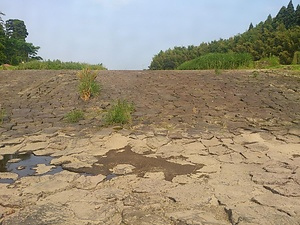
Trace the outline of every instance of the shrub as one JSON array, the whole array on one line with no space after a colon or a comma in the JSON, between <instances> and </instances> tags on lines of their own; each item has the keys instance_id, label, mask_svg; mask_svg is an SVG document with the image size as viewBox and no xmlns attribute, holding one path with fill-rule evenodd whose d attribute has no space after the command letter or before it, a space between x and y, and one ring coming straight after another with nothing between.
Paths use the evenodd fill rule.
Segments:
<instances>
[{"instance_id":1,"label":"shrub","mask_svg":"<svg viewBox=\"0 0 300 225\"><path fill-rule=\"evenodd\" d=\"M294 55L293 59L292 64L297 65L298 64L299 66L300 62L300 51L296 51L294 54Z\"/></svg>"},{"instance_id":2,"label":"shrub","mask_svg":"<svg viewBox=\"0 0 300 225\"><path fill-rule=\"evenodd\" d=\"M82 110L74 110L70 112L65 115L65 118L66 122L71 123L76 123L83 119L84 119L84 114Z\"/></svg>"},{"instance_id":3,"label":"shrub","mask_svg":"<svg viewBox=\"0 0 300 225\"><path fill-rule=\"evenodd\" d=\"M15 70L16 68L16 67L9 64L3 64L0 69L5 70Z\"/></svg>"},{"instance_id":4,"label":"shrub","mask_svg":"<svg viewBox=\"0 0 300 225\"><path fill-rule=\"evenodd\" d=\"M177 69L182 70L194 70L215 69L230 69L247 68L251 66L253 62L252 57L250 54L246 53L210 53L197 58L190 61L185 62L178 67Z\"/></svg>"},{"instance_id":5,"label":"shrub","mask_svg":"<svg viewBox=\"0 0 300 225\"><path fill-rule=\"evenodd\" d=\"M131 122L131 114L134 110L134 107L132 103L129 103L125 100L118 100L108 111L105 117L105 121L107 125L120 124L122 125Z\"/></svg>"},{"instance_id":6,"label":"shrub","mask_svg":"<svg viewBox=\"0 0 300 225\"><path fill-rule=\"evenodd\" d=\"M77 74L80 81L78 88L79 88L79 93L81 98L86 101L87 100L89 100L91 96L93 96L97 95L100 91L100 86L95 80L97 76L96 72L92 72L90 69L84 69Z\"/></svg>"},{"instance_id":7,"label":"shrub","mask_svg":"<svg viewBox=\"0 0 300 225\"><path fill-rule=\"evenodd\" d=\"M271 56L271 57L261 59L261 60L255 62L255 68L262 69L266 69L270 68L279 67L280 65L279 58L275 56Z\"/></svg>"}]
</instances>

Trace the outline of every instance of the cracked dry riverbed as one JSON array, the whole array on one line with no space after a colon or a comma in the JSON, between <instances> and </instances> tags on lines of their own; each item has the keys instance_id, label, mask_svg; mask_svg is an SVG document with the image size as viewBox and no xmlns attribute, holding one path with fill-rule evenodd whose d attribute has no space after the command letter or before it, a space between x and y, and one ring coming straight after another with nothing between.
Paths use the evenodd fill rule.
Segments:
<instances>
[{"instance_id":1,"label":"cracked dry riverbed","mask_svg":"<svg viewBox=\"0 0 300 225\"><path fill-rule=\"evenodd\" d=\"M289 71L260 71L254 75L251 71L223 71L220 76L211 71L100 71L97 79L103 87L100 95L84 103L77 94L77 79L75 71L0 71L0 105L7 112L0 130L0 225L49 224L118 224L122 225L137 224L185 225L194 224L232 224L236 225L265 224L291 225L300 223L300 77ZM118 97L135 103L132 125L120 130L103 126L102 115ZM68 124L63 121L64 115L74 109L85 110L85 119L76 124ZM20 171L27 169L31 172L23 176Z\"/></svg>"}]
</instances>

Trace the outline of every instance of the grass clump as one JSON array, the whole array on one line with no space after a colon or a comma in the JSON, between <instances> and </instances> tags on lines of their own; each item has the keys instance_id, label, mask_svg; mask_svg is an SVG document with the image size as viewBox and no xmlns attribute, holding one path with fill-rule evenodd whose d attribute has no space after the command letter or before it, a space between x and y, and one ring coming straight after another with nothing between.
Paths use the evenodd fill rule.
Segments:
<instances>
[{"instance_id":1,"label":"grass clump","mask_svg":"<svg viewBox=\"0 0 300 225\"><path fill-rule=\"evenodd\" d=\"M44 61L35 60L20 64L16 67L19 70L80 70L88 68L92 70L103 70L107 69L101 64L97 64L93 65L87 63L71 62L63 62L59 60L50 60Z\"/></svg>"},{"instance_id":2,"label":"grass clump","mask_svg":"<svg viewBox=\"0 0 300 225\"><path fill-rule=\"evenodd\" d=\"M65 117L65 121L69 123L76 123L83 119L84 119L84 112L81 110L72 110L72 111L66 114Z\"/></svg>"},{"instance_id":3,"label":"grass clump","mask_svg":"<svg viewBox=\"0 0 300 225\"><path fill-rule=\"evenodd\" d=\"M98 94L99 94L101 88L100 86L95 80L97 76L96 72L94 72L89 69L84 69L77 74L80 81L78 88L79 89L79 93L81 98L86 101L90 99L91 96L95 96Z\"/></svg>"},{"instance_id":4,"label":"grass clump","mask_svg":"<svg viewBox=\"0 0 300 225\"><path fill-rule=\"evenodd\" d=\"M129 103L125 100L118 100L108 111L105 117L105 123L108 125L123 125L131 122L131 119L132 121L131 115L134 110L134 105L131 103Z\"/></svg>"},{"instance_id":5,"label":"grass clump","mask_svg":"<svg viewBox=\"0 0 300 225\"><path fill-rule=\"evenodd\" d=\"M247 53L211 53L199 57L193 60L187 61L180 65L177 69L182 70L192 70L219 69L217 70L224 69L228 69L249 68L253 64L253 60L251 55Z\"/></svg>"}]
</instances>

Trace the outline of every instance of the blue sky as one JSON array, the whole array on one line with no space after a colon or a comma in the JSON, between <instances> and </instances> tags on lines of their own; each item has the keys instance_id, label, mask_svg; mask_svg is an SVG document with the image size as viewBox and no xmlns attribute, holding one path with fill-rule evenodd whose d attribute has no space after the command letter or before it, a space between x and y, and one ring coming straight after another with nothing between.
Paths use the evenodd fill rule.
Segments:
<instances>
[{"instance_id":1,"label":"blue sky","mask_svg":"<svg viewBox=\"0 0 300 225\"><path fill-rule=\"evenodd\" d=\"M59 59L63 61L76 61L92 63L102 63L109 69L147 69L153 56L162 50L179 46L198 45L202 42L207 42L220 39L224 39L247 30L250 23L256 24L266 19L269 14L275 17L282 6L287 6L290 0L184 0L0 0L0 11L6 14L2 19L19 19L24 20L29 34L27 41L41 47L38 54L45 59ZM300 0L293 0L294 6L300 4Z\"/></svg>"}]
</instances>

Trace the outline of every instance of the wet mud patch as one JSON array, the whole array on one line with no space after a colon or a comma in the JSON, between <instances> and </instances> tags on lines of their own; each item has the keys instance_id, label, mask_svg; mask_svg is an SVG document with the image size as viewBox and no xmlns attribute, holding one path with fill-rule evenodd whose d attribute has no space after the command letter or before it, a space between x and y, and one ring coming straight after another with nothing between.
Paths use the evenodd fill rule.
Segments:
<instances>
[{"instance_id":1,"label":"wet mud patch","mask_svg":"<svg viewBox=\"0 0 300 225\"><path fill-rule=\"evenodd\" d=\"M54 158L50 156L37 156L30 152L29 153L21 154L9 154L3 155L3 159L1 160L0 161L0 176L2 172L7 172L14 173L18 175L18 179L22 177L29 176L38 175L52 175L62 171L63 170L61 166L54 166L50 165L50 161ZM40 174L38 174L36 170L34 169L39 165L52 166L52 168L47 172ZM12 183L15 181L12 179L1 179L0 177L0 183Z\"/></svg>"},{"instance_id":2,"label":"wet mud patch","mask_svg":"<svg viewBox=\"0 0 300 225\"><path fill-rule=\"evenodd\" d=\"M133 166L134 168L132 171L132 173L142 177L148 172L163 172L167 181L171 181L175 176L180 175L185 175L194 173L205 165L201 164L191 165L184 165L170 162L165 159L160 157L154 158L139 154L132 151L130 146L126 146L124 149L118 150L113 150L109 151L105 156L98 157L98 162L94 164L91 168L81 168L74 172L82 172L95 175L102 174L107 176L107 180L111 179L118 176L112 172L113 168L121 164L128 164Z\"/></svg>"}]
</instances>

